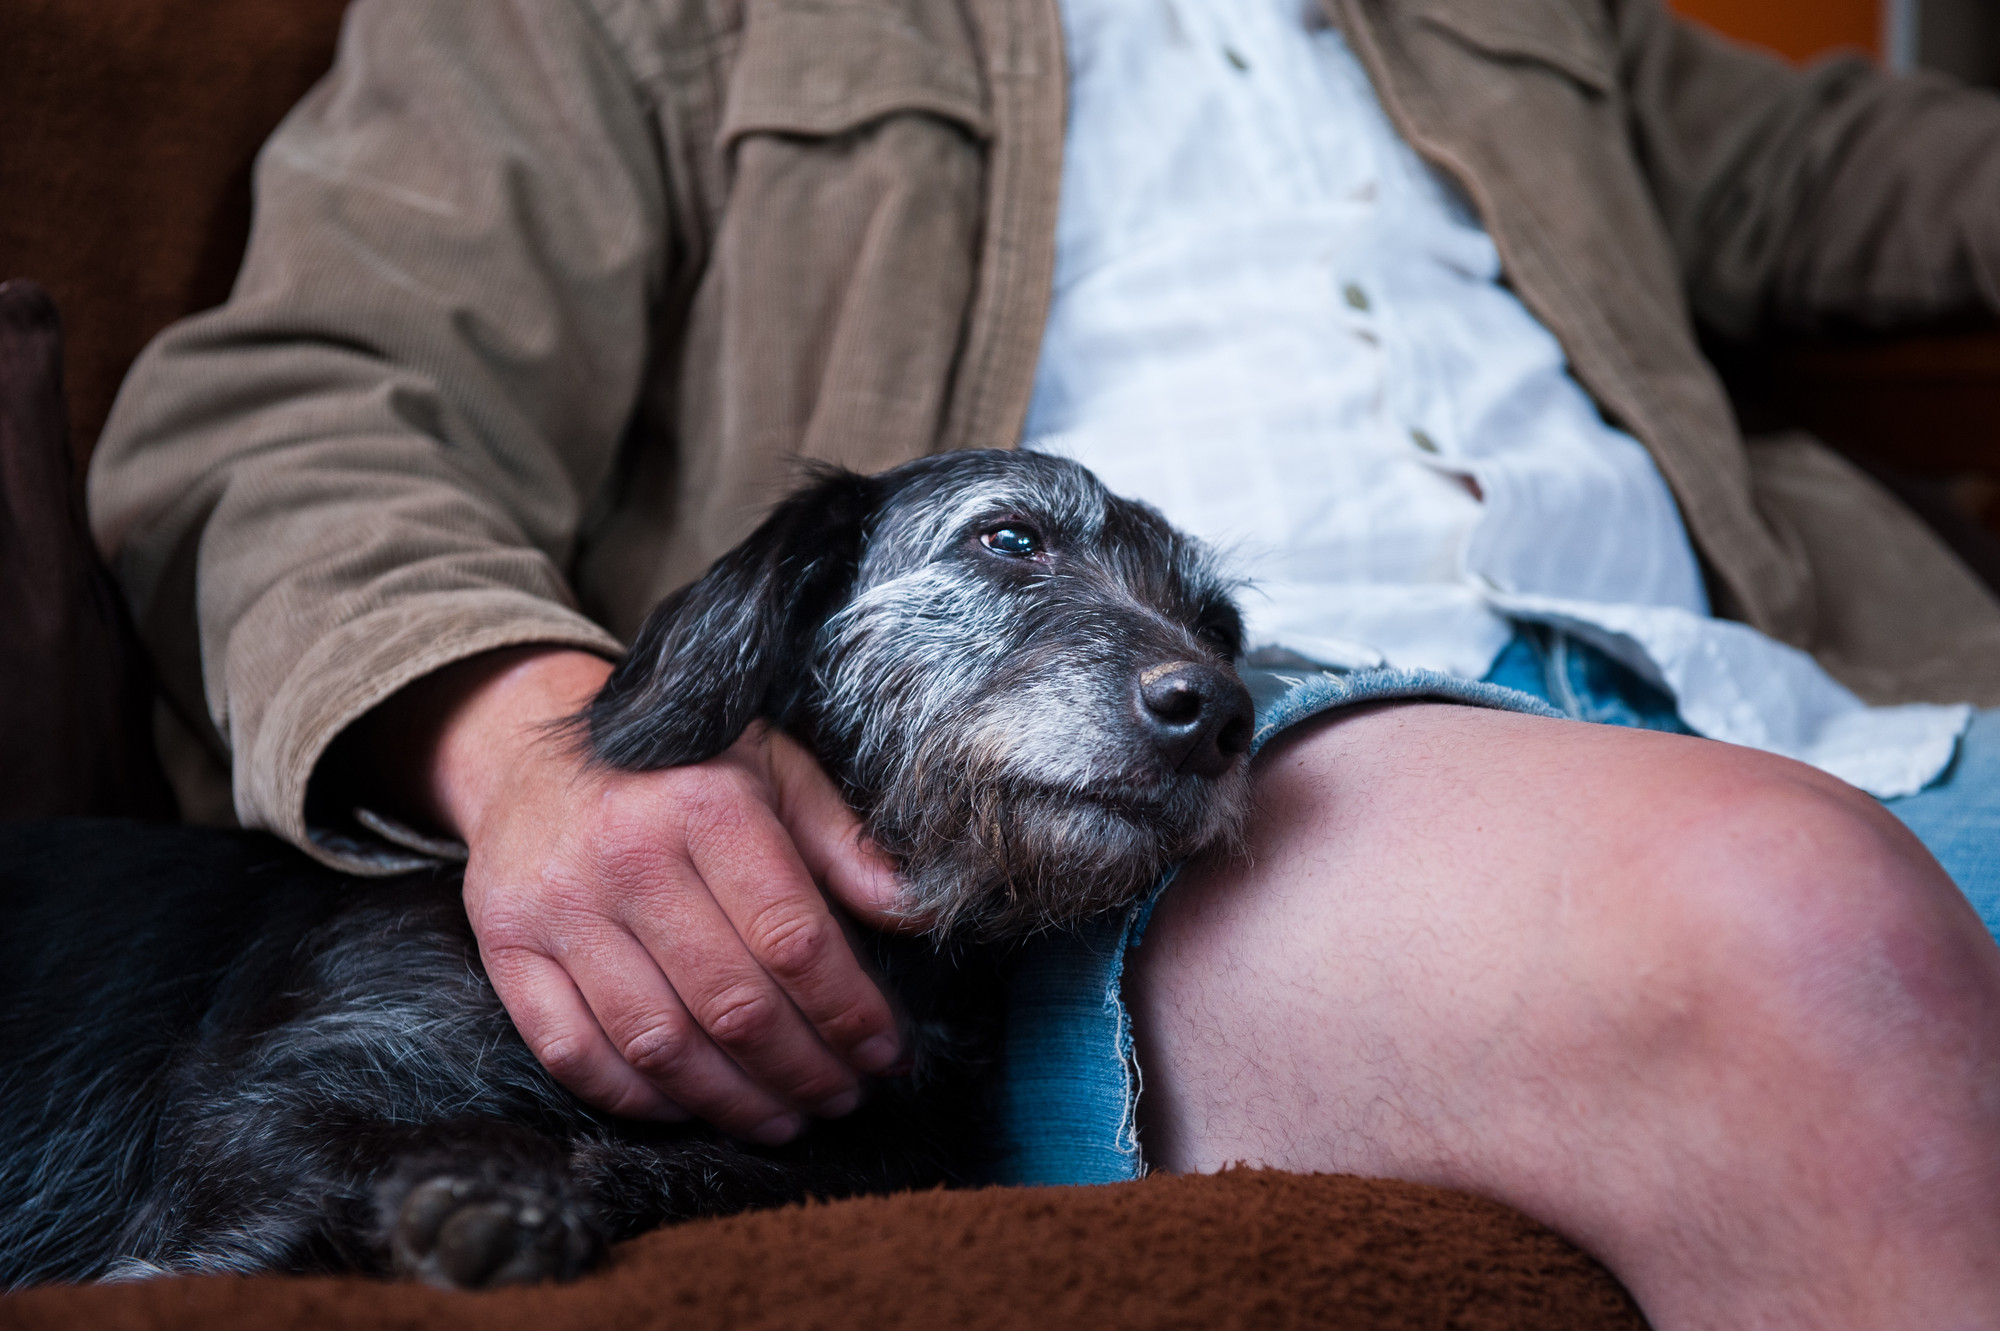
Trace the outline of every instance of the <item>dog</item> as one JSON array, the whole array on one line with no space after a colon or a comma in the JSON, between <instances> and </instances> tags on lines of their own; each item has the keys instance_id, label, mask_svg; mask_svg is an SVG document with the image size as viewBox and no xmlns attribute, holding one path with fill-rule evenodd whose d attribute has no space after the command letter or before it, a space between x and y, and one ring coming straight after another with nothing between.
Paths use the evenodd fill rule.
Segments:
<instances>
[{"instance_id":1,"label":"dog","mask_svg":"<svg viewBox=\"0 0 2000 1331\"><path fill-rule=\"evenodd\" d=\"M1027 453L956 452L873 475L820 471L702 577L661 604L573 729L594 763L632 772L706 761L761 721L810 746L903 873L913 936L859 935L861 951L898 999L910 1054L908 1071L874 1081L863 1107L779 1147L751 1146L703 1125L621 1122L578 1101L535 1062L488 983L449 868L372 881L339 875L263 834L73 821L0 830L0 1115L0 1286L192 1272L373 1272L465 1288L576 1276L611 1242L671 1220L799 1200L977 1181L985 1162L989 1095L1010 944L1137 900L1177 861L1238 836L1247 805L1252 704L1233 666L1243 641L1231 587L1202 546L1070 461Z\"/></svg>"}]
</instances>

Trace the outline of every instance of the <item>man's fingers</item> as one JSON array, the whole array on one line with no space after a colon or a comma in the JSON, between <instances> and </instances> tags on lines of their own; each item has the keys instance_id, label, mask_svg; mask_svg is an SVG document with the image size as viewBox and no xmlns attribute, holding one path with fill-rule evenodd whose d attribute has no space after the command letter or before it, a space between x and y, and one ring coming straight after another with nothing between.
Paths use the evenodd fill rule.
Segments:
<instances>
[{"instance_id":1,"label":"man's fingers","mask_svg":"<svg viewBox=\"0 0 2000 1331\"><path fill-rule=\"evenodd\" d=\"M863 922L879 928L896 928L907 923L899 910L902 882L893 862L868 840L855 813L809 751L780 732L769 737L771 770L777 796L779 817L791 836L807 869L839 902Z\"/></svg>"},{"instance_id":2,"label":"man's fingers","mask_svg":"<svg viewBox=\"0 0 2000 1331\"><path fill-rule=\"evenodd\" d=\"M809 874L792 837L768 806L747 798L735 803L728 817L716 817L689 831L689 850L710 894L758 966L770 976L829 1048L863 1072L880 1072L894 1065L901 1056L901 1043L890 1004L856 957Z\"/></svg>"},{"instance_id":3,"label":"man's fingers","mask_svg":"<svg viewBox=\"0 0 2000 1331\"><path fill-rule=\"evenodd\" d=\"M758 1083L712 1041L637 938L622 933L577 950L569 959L574 980L611 1049L637 1075L698 1116L731 1133L770 1145L788 1141L805 1125L801 1113Z\"/></svg>"},{"instance_id":4,"label":"man's fingers","mask_svg":"<svg viewBox=\"0 0 2000 1331\"><path fill-rule=\"evenodd\" d=\"M495 989L531 1052L557 1080L581 1098L607 1112L626 1117L676 1121L688 1119L690 1113L641 1076L612 1045L568 974L552 959L526 949L512 948L483 957Z\"/></svg>"},{"instance_id":5,"label":"man's fingers","mask_svg":"<svg viewBox=\"0 0 2000 1331\"><path fill-rule=\"evenodd\" d=\"M666 882L629 903L626 923L656 961L696 1023L755 1082L795 1106L826 1115L843 1114L858 1101L859 1083L853 1071L825 1042L783 986L787 978L757 952L691 864L673 865ZM791 871L806 909L832 922L819 896L796 866ZM748 841L777 831L775 823L759 808L750 819L770 826L743 835ZM684 1095L678 1084L668 1084L669 1093Z\"/></svg>"}]
</instances>

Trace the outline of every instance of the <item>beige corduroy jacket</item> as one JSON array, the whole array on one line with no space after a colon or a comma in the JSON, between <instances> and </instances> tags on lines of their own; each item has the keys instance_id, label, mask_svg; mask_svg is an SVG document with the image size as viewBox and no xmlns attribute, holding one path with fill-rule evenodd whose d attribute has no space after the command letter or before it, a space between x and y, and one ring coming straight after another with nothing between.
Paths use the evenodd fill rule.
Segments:
<instances>
[{"instance_id":1,"label":"beige corduroy jacket","mask_svg":"<svg viewBox=\"0 0 2000 1331\"><path fill-rule=\"evenodd\" d=\"M164 333L130 375L93 465L91 511L180 709L232 763L235 812L351 868L390 868L391 848L306 807L314 766L339 731L406 683L453 660L502 645L547 641L613 654L653 603L735 542L806 457L873 470L939 449L1013 446L1024 418L1050 291L1066 88L1057 0L358 0L333 72L282 125L259 159L253 241L231 301ZM1679 501L1721 611L1807 650L1870 698L2000 701L2000 609L1926 532L1853 470L1804 440L1747 446L1694 334L1697 319L1726 334L1834 322L1881 325L2000 303L2000 100L1839 61L1802 73L1682 27L1650 0L1326 0L1408 141L1467 188L1496 238L1510 283L1557 336L1605 413L1648 445Z\"/></svg>"}]
</instances>

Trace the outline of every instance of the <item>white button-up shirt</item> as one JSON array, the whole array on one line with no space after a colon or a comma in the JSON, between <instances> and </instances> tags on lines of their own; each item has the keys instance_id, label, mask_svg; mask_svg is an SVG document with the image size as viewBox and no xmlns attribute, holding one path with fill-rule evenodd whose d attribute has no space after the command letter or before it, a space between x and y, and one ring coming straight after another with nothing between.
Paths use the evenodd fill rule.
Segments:
<instances>
[{"instance_id":1,"label":"white button-up shirt","mask_svg":"<svg viewBox=\"0 0 2000 1331\"><path fill-rule=\"evenodd\" d=\"M1337 666L1406 665L1479 678L1512 636L1514 618L1553 622L1600 646L1667 688L1696 732L1802 758L1883 797L1916 791L1944 767L1971 712L1962 707L1867 708L1804 654L1709 614L1697 564L1671 495L1643 446L1607 424L1569 371L1561 346L1504 284L1497 249L1459 190L1409 149L1383 112L1362 66L1307 0L1063 0L1071 84L1054 294L1024 442L1080 459L1117 491L1153 502L1170 520L1224 548L1250 583L1243 600L1251 641Z\"/></svg>"}]
</instances>

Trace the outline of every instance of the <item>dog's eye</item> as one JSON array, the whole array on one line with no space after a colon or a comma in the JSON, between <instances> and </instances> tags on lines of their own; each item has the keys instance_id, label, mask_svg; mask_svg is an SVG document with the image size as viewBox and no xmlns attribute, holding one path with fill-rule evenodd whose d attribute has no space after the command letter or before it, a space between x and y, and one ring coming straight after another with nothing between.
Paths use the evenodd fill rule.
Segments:
<instances>
[{"instance_id":1,"label":"dog's eye","mask_svg":"<svg viewBox=\"0 0 2000 1331\"><path fill-rule=\"evenodd\" d=\"M1242 645L1242 631L1240 621L1232 609L1207 615L1195 630L1196 638L1226 656L1232 658L1240 654Z\"/></svg>"},{"instance_id":2,"label":"dog's eye","mask_svg":"<svg viewBox=\"0 0 2000 1331\"><path fill-rule=\"evenodd\" d=\"M1213 648L1226 657L1235 658L1240 652L1240 642L1238 634L1217 626L1208 626L1198 632L1197 637L1205 644Z\"/></svg>"},{"instance_id":3,"label":"dog's eye","mask_svg":"<svg viewBox=\"0 0 2000 1331\"><path fill-rule=\"evenodd\" d=\"M1029 528L1009 525L983 534L980 539L983 545L997 553L1015 557L1030 557L1040 554L1043 548L1039 535Z\"/></svg>"}]
</instances>

